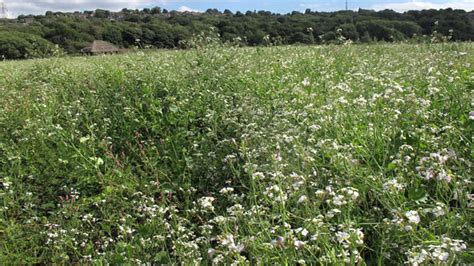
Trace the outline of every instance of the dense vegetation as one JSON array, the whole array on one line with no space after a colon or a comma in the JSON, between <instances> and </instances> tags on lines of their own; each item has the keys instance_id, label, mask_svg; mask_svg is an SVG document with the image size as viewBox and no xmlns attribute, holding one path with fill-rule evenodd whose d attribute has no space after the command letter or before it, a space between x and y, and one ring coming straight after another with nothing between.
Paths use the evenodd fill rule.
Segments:
<instances>
[{"instance_id":1,"label":"dense vegetation","mask_svg":"<svg viewBox=\"0 0 474 266\"><path fill-rule=\"evenodd\" d=\"M70 264L95 262L101 264L177 263L187 265L199 262L221 264L320 264L339 265L361 263L386 265L473 263L473 163L474 105L472 101L474 50L472 42L416 45L401 44L253 47L240 48L219 46L179 51L162 51L89 58L59 58L0 63L0 264Z\"/></svg>"},{"instance_id":2,"label":"dense vegetation","mask_svg":"<svg viewBox=\"0 0 474 266\"><path fill-rule=\"evenodd\" d=\"M10 32L0 31L0 53L1 59L19 59L30 58L45 57L53 55L55 50L53 45L49 42L41 37L32 34L17 32L13 34Z\"/></svg>"},{"instance_id":3,"label":"dense vegetation","mask_svg":"<svg viewBox=\"0 0 474 266\"><path fill-rule=\"evenodd\" d=\"M302 43L306 44L323 43L339 43L349 39L355 42L368 42L379 41L392 42L410 39L418 41L446 36L455 41L463 41L474 40L474 13L453 9L413 11L402 13L386 10L377 12L369 10L329 12L314 12L308 9L305 13L295 12L283 15L264 11L240 13L233 13L227 10L222 13L212 8L203 13L184 13L153 8L141 10L123 10L119 12L100 10L72 13L48 12L43 16L20 16L15 20L5 20L0 23L0 32L7 32L0 36L0 41L7 35L17 35L17 31L35 35L57 45L66 52L72 54L77 53L95 39L102 39L126 48L131 47L184 48L183 41L188 40L193 36L214 27L224 41L238 42L242 45L273 45ZM16 54L12 56L0 47L0 54L7 58L17 58ZM24 58L31 54L23 54Z\"/></svg>"}]
</instances>

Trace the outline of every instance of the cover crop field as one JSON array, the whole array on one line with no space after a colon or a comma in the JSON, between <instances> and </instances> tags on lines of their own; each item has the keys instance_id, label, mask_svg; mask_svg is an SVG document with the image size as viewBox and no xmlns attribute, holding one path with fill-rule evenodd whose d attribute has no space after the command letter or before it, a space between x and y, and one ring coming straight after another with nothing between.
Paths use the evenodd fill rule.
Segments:
<instances>
[{"instance_id":1,"label":"cover crop field","mask_svg":"<svg viewBox=\"0 0 474 266\"><path fill-rule=\"evenodd\" d=\"M395 44L252 48L218 47L176 51L150 52L88 58L62 58L17 62L0 62L0 264L96 263L265 264L445 264L474 262L473 246L473 214L474 44L460 44Z\"/></svg>"}]
</instances>

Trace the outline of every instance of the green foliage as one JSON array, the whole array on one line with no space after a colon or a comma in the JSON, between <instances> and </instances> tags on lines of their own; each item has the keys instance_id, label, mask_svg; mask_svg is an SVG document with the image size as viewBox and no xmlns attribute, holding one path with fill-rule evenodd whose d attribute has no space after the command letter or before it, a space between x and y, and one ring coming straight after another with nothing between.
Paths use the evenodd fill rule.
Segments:
<instances>
[{"instance_id":1,"label":"green foliage","mask_svg":"<svg viewBox=\"0 0 474 266\"><path fill-rule=\"evenodd\" d=\"M312 34L305 34L301 32L297 32L291 36L290 41L293 43L309 44L313 44L314 42L314 38Z\"/></svg>"},{"instance_id":2,"label":"green foliage","mask_svg":"<svg viewBox=\"0 0 474 266\"><path fill-rule=\"evenodd\" d=\"M0 264L93 264L248 265L392 265L413 264L454 265L472 263L473 175L472 143L474 116L472 104L474 46L470 43L397 44L254 47L240 48L221 43L217 30L208 34L196 35L183 44L184 51L150 51L89 58L77 57L0 63Z\"/></svg>"},{"instance_id":3,"label":"green foliage","mask_svg":"<svg viewBox=\"0 0 474 266\"><path fill-rule=\"evenodd\" d=\"M342 24L339 28L341 29L341 33L344 38L347 39L354 41L358 41L359 39L359 33L357 30L356 26L353 24L345 23L347 24Z\"/></svg>"},{"instance_id":4,"label":"green foliage","mask_svg":"<svg viewBox=\"0 0 474 266\"><path fill-rule=\"evenodd\" d=\"M387 26L383 21L364 21L357 23L357 31L363 33L367 32L370 36L376 40L381 41L397 41L396 37L400 37L400 32L399 32L395 29Z\"/></svg>"},{"instance_id":5,"label":"green foliage","mask_svg":"<svg viewBox=\"0 0 474 266\"><path fill-rule=\"evenodd\" d=\"M19 31L40 36L55 44L57 44L68 53L75 54L94 40L101 39L111 42L121 47L181 48L180 43L209 30L212 26L217 28L222 42L234 42L239 39L241 44L252 46L292 44L311 44L326 43L341 44L348 41L359 42L383 41L390 42L404 41L409 39L413 42L428 42L432 39L436 41L465 41L474 40L473 13L453 9L413 11L398 13L391 10L375 11L366 10L329 12L314 12L307 9L305 13L295 12L287 14L276 14L266 11L253 12L249 11L244 14L240 12L233 13L228 10L223 13L216 9L210 9L203 13L194 13L163 10L158 7L148 9L138 10L124 9L119 12L100 10L69 13L49 12L44 16L21 16L16 20L0 21L0 28L9 31Z\"/></svg>"},{"instance_id":6,"label":"green foliage","mask_svg":"<svg viewBox=\"0 0 474 266\"><path fill-rule=\"evenodd\" d=\"M363 35L360 37L360 41L364 43L371 43L373 40L370 35L368 31L364 31Z\"/></svg>"},{"instance_id":7,"label":"green foliage","mask_svg":"<svg viewBox=\"0 0 474 266\"><path fill-rule=\"evenodd\" d=\"M38 36L30 34L20 32L0 31L0 59L22 59L35 58L48 57L54 54L56 50L53 44L42 38Z\"/></svg>"},{"instance_id":8,"label":"green foliage","mask_svg":"<svg viewBox=\"0 0 474 266\"><path fill-rule=\"evenodd\" d=\"M120 45L123 41L123 37L122 32L120 27L111 25L105 28L103 33L102 34L104 40L109 42L112 43Z\"/></svg>"},{"instance_id":9,"label":"green foliage","mask_svg":"<svg viewBox=\"0 0 474 266\"><path fill-rule=\"evenodd\" d=\"M98 9L96 9L94 13L94 17L99 18L100 18L104 19L109 17L110 15L110 11L106 10Z\"/></svg>"}]
</instances>

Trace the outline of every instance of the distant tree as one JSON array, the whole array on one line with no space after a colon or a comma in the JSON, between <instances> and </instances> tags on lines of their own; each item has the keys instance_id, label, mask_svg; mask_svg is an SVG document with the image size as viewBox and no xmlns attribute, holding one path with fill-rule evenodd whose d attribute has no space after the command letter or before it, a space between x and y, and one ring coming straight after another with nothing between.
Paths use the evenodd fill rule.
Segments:
<instances>
[{"instance_id":1,"label":"distant tree","mask_svg":"<svg viewBox=\"0 0 474 266\"><path fill-rule=\"evenodd\" d=\"M4 21L0 22L0 31L19 32L35 35L59 46L69 53L76 53L86 45L95 39L103 39L125 47L137 44L135 39L140 39L140 44L146 44L161 48L169 48L180 47L180 41L190 39L192 35L207 31L212 27L216 27L222 41L232 41L238 37L242 38L248 45L265 45L269 43L277 44L333 42L340 43L341 37L352 40L364 42L379 41L399 41L411 38L424 38L423 35L430 36L436 32L436 36L446 36L455 41L465 41L474 40L474 12L453 9L410 11L403 13L387 10L378 11L359 9L358 11L314 12L308 9L302 13L296 11L285 15L275 14L268 11L248 11L244 14L238 11L234 14L226 8L223 15L215 8L209 9L203 14L193 15L154 7L150 9L124 9L118 13L100 9L90 11L67 13L49 11L42 15L28 17L19 16L16 23Z\"/></svg>"},{"instance_id":2,"label":"distant tree","mask_svg":"<svg viewBox=\"0 0 474 266\"><path fill-rule=\"evenodd\" d=\"M141 29L134 27L127 27L122 33L123 38L123 42L126 47L132 46L136 44L142 39L142 33Z\"/></svg>"},{"instance_id":3,"label":"distant tree","mask_svg":"<svg viewBox=\"0 0 474 266\"><path fill-rule=\"evenodd\" d=\"M372 38L371 38L369 33L367 32L369 31L365 31L361 37L360 36L360 41L364 43L368 43L372 42Z\"/></svg>"},{"instance_id":4,"label":"distant tree","mask_svg":"<svg viewBox=\"0 0 474 266\"><path fill-rule=\"evenodd\" d=\"M142 20L142 16L141 16L137 14L128 14L130 15L126 15L124 19L126 21L138 23L139 22Z\"/></svg>"},{"instance_id":5,"label":"distant tree","mask_svg":"<svg viewBox=\"0 0 474 266\"><path fill-rule=\"evenodd\" d=\"M171 26L170 26L166 24L153 24L155 25L150 25L150 29L154 31L155 35L152 43L155 47L160 48L173 48L174 46L174 38L172 33Z\"/></svg>"},{"instance_id":6,"label":"distant tree","mask_svg":"<svg viewBox=\"0 0 474 266\"><path fill-rule=\"evenodd\" d=\"M413 35L417 34L421 34L422 30L422 28L414 22L408 21L395 21L391 22L392 27L394 28L405 35L407 37L413 37Z\"/></svg>"},{"instance_id":7,"label":"distant tree","mask_svg":"<svg viewBox=\"0 0 474 266\"><path fill-rule=\"evenodd\" d=\"M253 45L253 46L262 44L264 41L264 37L267 35L263 31L257 28L250 31L245 32L245 36L249 45Z\"/></svg>"},{"instance_id":8,"label":"distant tree","mask_svg":"<svg viewBox=\"0 0 474 266\"><path fill-rule=\"evenodd\" d=\"M105 27L103 34L103 39L109 42L119 45L121 45L123 40L122 32L120 28L116 26L112 25Z\"/></svg>"},{"instance_id":9,"label":"distant tree","mask_svg":"<svg viewBox=\"0 0 474 266\"><path fill-rule=\"evenodd\" d=\"M350 23L346 23L348 24L343 24L338 27L341 29L341 33L344 38L349 39L353 41L357 41L359 38L359 34L354 24Z\"/></svg>"},{"instance_id":10,"label":"distant tree","mask_svg":"<svg viewBox=\"0 0 474 266\"><path fill-rule=\"evenodd\" d=\"M157 14L161 14L161 8L159 7L153 7L151 10L151 14L155 15Z\"/></svg>"},{"instance_id":11,"label":"distant tree","mask_svg":"<svg viewBox=\"0 0 474 266\"><path fill-rule=\"evenodd\" d=\"M336 40L336 33L332 31L331 31L324 33L321 37L322 41L325 42L330 42Z\"/></svg>"},{"instance_id":12,"label":"distant tree","mask_svg":"<svg viewBox=\"0 0 474 266\"><path fill-rule=\"evenodd\" d=\"M290 41L292 43L311 44L315 43L314 42L314 38L312 34L306 34L302 32L296 32L291 36Z\"/></svg>"},{"instance_id":13,"label":"distant tree","mask_svg":"<svg viewBox=\"0 0 474 266\"><path fill-rule=\"evenodd\" d=\"M356 28L359 33L363 33L368 32L370 36L376 40L381 41L393 41L394 39L394 30L388 27L379 21L366 21L357 23Z\"/></svg>"},{"instance_id":14,"label":"distant tree","mask_svg":"<svg viewBox=\"0 0 474 266\"><path fill-rule=\"evenodd\" d=\"M54 45L41 37L26 33L16 32L0 31L0 58L9 59L20 59L31 58L46 57L52 55L54 52Z\"/></svg>"},{"instance_id":15,"label":"distant tree","mask_svg":"<svg viewBox=\"0 0 474 266\"><path fill-rule=\"evenodd\" d=\"M152 44L154 41L156 34L156 32L151 29L147 27L142 27L141 32L141 42L145 44Z\"/></svg>"},{"instance_id":16,"label":"distant tree","mask_svg":"<svg viewBox=\"0 0 474 266\"><path fill-rule=\"evenodd\" d=\"M383 19L394 20L398 20L402 19L403 15L400 13L394 11L390 9L387 9L380 11L376 13L376 16Z\"/></svg>"},{"instance_id":17,"label":"distant tree","mask_svg":"<svg viewBox=\"0 0 474 266\"><path fill-rule=\"evenodd\" d=\"M272 14L272 13L268 11L261 10L257 12L258 15L263 16L271 16Z\"/></svg>"},{"instance_id":18,"label":"distant tree","mask_svg":"<svg viewBox=\"0 0 474 266\"><path fill-rule=\"evenodd\" d=\"M212 8L208 9L207 9L205 13L211 15L215 15L220 14L219 10L214 8L215 9L210 9Z\"/></svg>"},{"instance_id":19,"label":"distant tree","mask_svg":"<svg viewBox=\"0 0 474 266\"><path fill-rule=\"evenodd\" d=\"M277 19L278 22L283 24L284 23L288 22L287 21L287 18L284 16L279 16Z\"/></svg>"},{"instance_id":20,"label":"distant tree","mask_svg":"<svg viewBox=\"0 0 474 266\"><path fill-rule=\"evenodd\" d=\"M110 14L110 11L101 9L96 9L94 13L94 17L99 18L109 18Z\"/></svg>"}]
</instances>

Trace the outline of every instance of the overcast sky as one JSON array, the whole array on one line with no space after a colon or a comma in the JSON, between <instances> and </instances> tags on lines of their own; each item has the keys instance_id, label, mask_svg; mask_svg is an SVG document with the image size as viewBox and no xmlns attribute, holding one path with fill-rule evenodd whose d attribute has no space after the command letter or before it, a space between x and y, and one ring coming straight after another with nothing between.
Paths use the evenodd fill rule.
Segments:
<instances>
[{"instance_id":1,"label":"overcast sky","mask_svg":"<svg viewBox=\"0 0 474 266\"><path fill-rule=\"evenodd\" d=\"M262 10L266 10L279 13L287 13L294 10L303 11L308 8L317 11L331 11L345 9L345 0L321 0L317 1L307 0L71 0L67 1L63 0L3 0L8 8L10 17L15 17L21 14L44 14L47 10L56 11L75 11L94 10L98 8L106 9L115 11L124 8L140 8L159 6L171 10L178 10L182 11L187 10L204 11L209 8L216 8L220 10L229 9L233 11ZM469 11L474 10L474 0L348 0L350 9L357 9L359 8L381 10L382 9L392 9L398 11L446 8L464 9Z\"/></svg>"}]
</instances>

